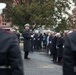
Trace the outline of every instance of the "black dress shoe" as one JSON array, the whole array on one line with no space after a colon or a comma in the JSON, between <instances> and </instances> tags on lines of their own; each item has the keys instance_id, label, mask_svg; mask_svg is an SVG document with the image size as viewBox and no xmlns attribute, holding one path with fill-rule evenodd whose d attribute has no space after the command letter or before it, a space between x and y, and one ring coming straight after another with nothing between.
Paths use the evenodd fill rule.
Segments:
<instances>
[{"instance_id":1,"label":"black dress shoe","mask_svg":"<svg viewBox=\"0 0 76 75\"><path fill-rule=\"evenodd\" d=\"M24 57L24 59L27 59L29 57Z\"/></svg>"},{"instance_id":2,"label":"black dress shoe","mask_svg":"<svg viewBox=\"0 0 76 75\"><path fill-rule=\"evenodd\" d=\"M29 59L31 58L25 57L23 58L25 59Z\"/></svg>"}]
</instances>

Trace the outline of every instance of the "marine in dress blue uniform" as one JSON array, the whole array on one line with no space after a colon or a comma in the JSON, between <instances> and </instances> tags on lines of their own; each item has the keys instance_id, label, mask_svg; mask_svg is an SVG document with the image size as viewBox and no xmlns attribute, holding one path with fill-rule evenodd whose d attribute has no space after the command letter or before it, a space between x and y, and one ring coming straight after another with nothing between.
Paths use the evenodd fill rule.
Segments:
<instances>
[{"instance_id":1,"label":"marine in dress blue uniform","mask_svg":"<svg viewBox=\"0 0 76 75\"><path fill-rule=\"evenodd\" d=\"M21 53L18 40L15 34L11 33L12 32L7 32L2 29L0 29L0 75L24 75L23 72L23 64L22 60Z\"/></svg>"},{"instance_id":2,"label":"marine in dress blue uniform","mask_svg":"<svg viewBox=\"0 0 76 75\"><path fill-rule=\"evenodd\" d=\"M63 54L63 75L76 75L76 31L74 31L68 35L65 40Z\"/></svg>"},{"instance_id":3,"label":"marine in dress blue uniform","mask_svg":"<svg viewBox=\"0 0 76 75\"><path fill-rule=\"evenodd\" d=\"M23 68L23 64L22 60L21 53L18 40L15 34L14 34L10 32L8 32L0 28L0 75L24 75ZM3 6L1 5L6 6L3 2L2 5L0 2L0 8Z\"/></svg>"}]
</instances>

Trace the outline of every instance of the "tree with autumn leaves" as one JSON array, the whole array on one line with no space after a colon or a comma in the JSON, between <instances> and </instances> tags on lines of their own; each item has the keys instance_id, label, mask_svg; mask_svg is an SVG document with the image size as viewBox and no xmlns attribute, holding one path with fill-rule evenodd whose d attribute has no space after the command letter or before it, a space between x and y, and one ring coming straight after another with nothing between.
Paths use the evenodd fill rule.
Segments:
<instances>
[{"instance_id":1,"label":"tree with autumn leaves","mask_svg":"<svg viewBox=\"0 0 76 75\"><path fill-rule=\"evenodd\" d=\"M3 3L4 1L7 5L7 7L4 12L5 13L6 13L8 17L12 18L13 24L16 25L20 26L20 28L24 26L25 23L29 23L31 26L32 29L34 24L34 28L36 28L40 26L41 27L43 25L45 25L45 29L47 27L51 27L49 28L54 29L58 31L62 30L67 29L67 24L68 24L67 22L68 20L65 15L68 15L67 11L65 10L70 8L69 5L70 2L67 0L27 0L27 2L25 3L21 3L21 0L18 1L20 1L19 4L18 4L14 6L12 5L14 4L12 0L7 0L9 1L5 0L2 0Z\"/></svg>"}]
</instances>

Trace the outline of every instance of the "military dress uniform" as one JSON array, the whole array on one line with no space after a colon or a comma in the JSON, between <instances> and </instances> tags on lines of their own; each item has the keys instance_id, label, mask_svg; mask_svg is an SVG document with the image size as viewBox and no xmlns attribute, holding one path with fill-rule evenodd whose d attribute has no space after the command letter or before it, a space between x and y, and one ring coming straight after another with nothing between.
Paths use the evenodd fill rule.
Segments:
<instances>
[{"instance_id":1,"label":"military dress uniform","mask_svg":"<svg viewBox=\"0 0 76 75\"><path fill-rule=\"evenodd\" d=\"M9 32L7 32L2 29L0 29L0 75L24 75L23 72L23 65L22 61L21 54L19 46L18 40L14 34Z\"/></svg>"},{"instance_id":2,"label":"military dress uniform","mask_svg":"<svg viewBox=\"0 0 76 75\"><path fill-rule=\"evenodd\" d=\"M25 51L24 58L27 59L28 57L28 55L31 49L31 42L30 38L31 40L31 35L29 31L30 30L24 30L22 34L24 38L24 53Z\"/></svg>"},{"instance_id":3,"label":"military dress uniform","mask_svg":"<svg viewBox=\"0 0 76 75\"><path fill-rule=\"evenodd\" d=\"M76 75L76 31L73 31L73 32L69 34L66 38L64 45L63 56L63 75Z\"/></svg>"}]
</instances>

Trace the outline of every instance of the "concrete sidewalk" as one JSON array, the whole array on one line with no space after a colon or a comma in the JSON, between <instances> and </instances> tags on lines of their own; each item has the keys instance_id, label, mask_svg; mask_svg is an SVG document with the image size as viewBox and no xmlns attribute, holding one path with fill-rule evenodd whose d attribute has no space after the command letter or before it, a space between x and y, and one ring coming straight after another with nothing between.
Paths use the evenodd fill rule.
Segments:
<instances>
[{"instance_id":1,"label":"concrete sidewalk","mask_svg":"<svg viewBox=\"0 0 76 75\"><path fill-rule=\"evenodd\" d=\"M24 65L25 75L62 75L62 67L53 63L51 60L52 60L50 57L49 58L45 52L32 52L34 53L30 53L29 56L30 59L28 60L24 59Z\"/></svg>"}]
</instances>

